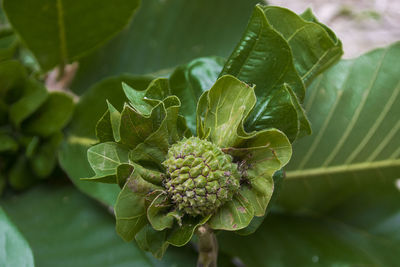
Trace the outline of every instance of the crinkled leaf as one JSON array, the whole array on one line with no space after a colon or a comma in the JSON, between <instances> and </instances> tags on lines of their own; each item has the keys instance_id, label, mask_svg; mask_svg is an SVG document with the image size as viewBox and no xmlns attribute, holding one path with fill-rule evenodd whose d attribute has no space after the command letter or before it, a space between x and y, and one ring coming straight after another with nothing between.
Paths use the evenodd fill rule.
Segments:
<instances>
[{"instance_id":1,"label":"crinkled leaf","mask_svg":"<svg viewBox=\"0 0 400 267\"><path fill-rule=\"evenodd\" d=\"M170 230L167 231L167 242L175 246L183 246L188 243L191 239L197 227L201 225L206 223L211 218L211 214L209 216L202 218L199 216L196 217L186 216L182 219L182 227L178 224L174 224L174 227Z\"/></svg>"},{"instance_id":2,"label":"crinkled leaf","mask_svg":"<svg viewBox=\"0 0 400 267\"><path fill-rule=\"evenodd\" d=\"M9 117L11 121L15 126L19 127L21 123L36 111L46 100L48 96L48 93L45 87L38 82L32 79L28 79L24 87L23 96L16 102L11 105L9 111Z\"/></svg>"},{"instance_id":3,"label":"crinkled leaf","mask_svg":"<svg viewBox=\"0 0 400 267\"><path fill-rule=\"evenodd\" d=\"M263 222L269 212L270 211L278 196L283 183L284 173L281 169L273 175L274 187L273 193L271 198L268 204L267 209L264 215L260 217L254 217L248 226L236 232L237 234L242 235L249 235L254 233L260 226Z\"/></svg>"},{"instance_id":4,"label":"crinkled leaf","mask_svg":"<svg viewBox=\"0 0 400 267\"><path fill-rule=\"evenodd\" d=\"M169 201L169 197L166 193L162 192L154 199L148 208L147 213L147 217L152 227L157 231L161 231L167 228L171 228L175 220L178 220L180 224L180 216L178 212L170 209L173 208L173 204Z\"/></svg>"},{"instance_id":5,"label":"crinkled leaf","mask_svg":"<svg viewBox=\"0 0 400 267\"><path fill-rule=\"evenodd\" d=\"M264 113L269 113L267 106L269 95L278 90L285 84L292 88L297 98L302 102L305 93L305 89L303 83L294 66L293 57L290 46L279 32L275 31L268 21L263 6L257 5L251 18L248 27L241 40L233 52L225 65L221 75L230 74L247 83L255 85L255 94L257 97L257 103L248 120L245 125L248 131L267 128L262 122L264 118ZM297 117L300 126L299 131L301 134L306 133L312 133L309 124L305 117L299 116ZM301 107L295 106L298 114L302 114Z\"/></svg>"},{"instance_id":6,"label":"crinkled leaf","mask_svg":"<svg viewBox=\"0 0 400 267\"><path fill-rule=\"evenodd\" d=\"M72 97L64 93L58 92L51 92L45 102L41 105L39 109L34 112L28 119L24 121L21 127L25 131L32 134L36 134L45 137L55 133L61 130L69 121L73 113L74 105Z\"/></svg>"},{"instance_id":7,"label":"crinkled leaf","mask_svg":"<svg viewBox=\"0 0 400 267\"><path fill-rule=\"evenodd\" d=\"M119 195L115 206L116 226L117 233L126 241L131 241L144 225L148 223L147 221L146 212L148 204L145 204L150 201L156 196L153 192L155 190L161 190L162 188L148 182L143 179L139 173L135 170L130 178L128 179Z\"/></svg>"},{"instance_id":8,"label":"crinkled leaf","mask_svg":"<svg viewBox=\"0 0 400 267\"><path fill-rule=\"evenodd\" d=\"M230 154L240 160L239 167L242 174L242 178L247 182L241 186L240 192L253 206L255 216L263 216L265 212L274 189L273 175L277 171L284 167L290 159L292 154L291 144L285 135L277 129L271 129L258 132L252 136L244 137L240 137L241 141L236 147L223 149L225 152Z\"/></svg>"},{"instance_id":9,"label":"crinkled leaf","mask_svg":"<svg viewBox=\"0 0 400 267\"><path fill-rule=\"evenodd\" d=\"M96 125L96 135L99 140L99 142L103 142L112 141L119 142L120 140L120 127L121 115L119 111L110 103L107 101L108 110L106 112L100 119Z\"/></svg>"},{"instance_id":10,"label":"crinkled leaf","mask_svg":"<svg viewBox=\"0 0 400 267\"><path fill-rule=\"evenodd\" d=\"M339 60L343 53L341 41L337 38L331 30L324 25L319 23L310 10L304 15L298 15L287 9L279 7L267 6L263 8L266 17L271 26L283 36L291 48L295 67L303 82L307 85L311 83L316 76L328 68Z\"/></svg>"},{"instance_id":11,"label":"crinkled leaf","mask_svg":"<svg viewBox=\"0 0 400 267\"><path fill-rule=\"evenodd\" d=\"M252 204L243 196L241 192L237 192L234 196L232 200L227 202L221 207L217 211L210 219L208 223L212 229L234 231L245 228L247 226L248 226L254 215L254 209Z\"/></svg>"},{"instance_id":12,"label":"crinkled leaf","mask_svg":"<svg viewBox=\"0 0 400 267\"><path fill-rule=\"evenodd\" d=\"M296 97L291 97L290 90L291 90L287 85L283 85L279 88L278 88L268 95L263 104L265 106L265 110L258 120L259 124L254 126L254 130L262 130L268 128L275 128L279 129L285 133L292 143L296 138L298 133L299 127L298 115L295 103L298 101Z\"/></svg>"},{"instance_id":13,"label":"crinkled leaf","mask_svg":"<svg viewBox=\"0 0 400 267\"><path fill-rule=\"evenodd\" d=\"M124 163L119 165L118 165L116 173L116 182L122 189L126 181L132 174L135 169L135 167L130 164Z\"/></svg>"},{"instance_id":14,"label":"crinkled leaf","mask_svg":"<svg viewBox=\"0 0 400 267\"><path fill-rule=\"evenodd\" d=\"M17 228L8 217L4 211L0 206L0 261L3 266L23 266L27 267L34 266L33 254L29 245Z\"/></svg>"},{"instance_id":15,"label":"crinkled leaf","mask_svg":"<svg viewBox=\"0 0 400 267\"><path fill-rule=\"evenodd\" d=\"M104 0L87 0L76 2L59 0L55 1L43 0L32 2L28 0L22 0L17 3L11 0L4 0L4 9L10 22L28 48L32 51L39 62L43 70L46 71L56 66L79 58L108 40L118 32L128 23L134 12L139 7L140 0L117 0L112 2Z\"/></svg>"},{"instance_id":16,"label":"crinkled leaf","mask_svg":"<svg viewBox=\"0 0 400 267\"><path fill-rule=\"evenodd\" d=\"M152 255L158 259L161 259L164 255L167 249L169 244L165 241L166 239L166 231L159 231L155 230L148 224L147 224L139 231L135 237L135 239L140 248L146 251L148 251L152 253Z\"/></svg>"},{"instance_id":17,"label":"crinkled leaf","mask_svg":"<svg viewBox=\"0 0 400 267\"><path fill-rule=\"evenodd\" d=\"M94 171L96 175L94 177L85 179L85 180L89 180L99 182L112 183L116 183L117 167L121 164L125 163L129 163L129 149L121 145L114 142L105 142L93 146L88 149L87 153L87 157L90 165Z\"/></svg>"},{"instance_id":18,"label":"crinkled leaf","mask_svg":"<svg viewBox=\"0 0 400 267\"><path fill-rule=\"evenodd\" d=\"M207 109L197 111L205 114L203 125L205 132L210 131L209 139L215 144L221 147L228 147L233 146L238 142L237 137L237 129L241 126L243 121L252 109L256 101L253 88L235 78L235 77L227 75L220 77L207 94ZM204 138L204 136L199 136L200 138Z\"/></svg>"},{"instance_id":19,"label":"crinkled leaf","mask_svg":"<svg viewBox=\"0 0 400 267\"><path fill-rule=\"evenodd\" d=\"M146 138L159 129L161 123L165 116L165 109L161 103L153 108L151 113L148 117L139 113L134 109L127 105L125 105L123 110L121 114L121 124L120 129L121 143L128 145L130 148L134 148L141 143L146 140Z\"/></svg>"},{"instance_id":20,"label":"crinkled leaf","mask_svg":"<svg viewBox=\"0 0 400 267\"><path fill-rule=\"evenodd\" d=\"M79 102L76 107L73 117L66 131L66 138L61 148L59 156L59 160L62 167L77 187L84 192L104 203L110 205L114 205L120 190L118 186L107 185L100 183L90 183L81 180L81 178L90 176L93 172L87 159L87 151L89 147L97 142L95 135L95 131L96 123L107 108L106 99L120 111L126 98L121 87L121 82L124 82L135 88L144 90L153 78L145 76L134 77L134 76L125 75L106 79L88 90L86 94L81 97Z\"/></svg>"},{"instance_id":21,"label":"crinkled leaf","mask_svg":"<svg viewBox=\"0 0 400 267\"><path fill-rule=\"evenodd\" d=\"M171 94L178 96L181 101L182 105L180 112L186 119L189 127L192 132L196 132L196 108L198 100L203 92L210 89L218 78L218 76L222 69L224 62L223 58L215 57L205 57L193 60L187 64L177 67L171 75L169 79L171 90Z\"/></svg>"},{"instance_id":22,"label":"crinkled leaf","mask_svg":"<svg viewBox=\"0 0 400 267\"><path fill-rule=\"evenodd\" d=\"M165 159L169 146L175 143L183 137L179 135L177 127L178 113L180 105L179 99L175 96L169 96L162 103L162 105L165 110L166 114L161 123L158 129L148 136L144 141L131 151L130 156L131 160L139 163L144 166L152 166L157 168L163 170L163 166L161 164Z\"/></svg>"}]
</instances>

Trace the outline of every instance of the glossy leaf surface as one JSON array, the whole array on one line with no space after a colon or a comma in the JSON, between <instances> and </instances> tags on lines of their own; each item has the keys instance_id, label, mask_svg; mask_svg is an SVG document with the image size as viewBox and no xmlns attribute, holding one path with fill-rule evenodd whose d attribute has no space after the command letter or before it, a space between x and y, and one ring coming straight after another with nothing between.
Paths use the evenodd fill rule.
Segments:
<instances>
[{"instance_id":1,"label":"glossy leaf surface","mask_svg":"<svg viewBox=\"0 0 400 267\"><path fill-rule=\"evenodd\" d=\"M140 0L119 0L111 2L110 1L86 0L77 2L60 0L55 1L49 0L43 0L32 2L28 0L17 1L9 0L4 0L4 8L8 18L13 27L18 33L26 45L33 53L40 64L43 71L47 71L60 64L64 64L73 60L76 60L89 51L99 46L120 31L128 23L134 12L139 7Z\"/></svg>"},{"instance_id":2,"label":"glossy leaf surface","mask_svg":"<svg viewBox=\"0 0 400 267\"><path fill-rule=\"evenodd\" d=\"M400 55L400 44L396 43L386 48L375 50L356 59L342 61L327 72L312 85L305 105L313 125L315 134L300 141L295 145L294 156L288 167L287 177L280 199L280 203L288 208L327 210L352 192L357 191L362 184L377 183L383 179L393 181L400 176L400 120L398 114L400 114L400 82L398 74L399 64L395 59ZM327 199L329 195L335 196Z\"/></svg>"},{"instance_id":3,"label":"glossy leaf surface","mask_svg":"<svg viewBox=\"0 0 400 267\"><path fill-rule=\"evenodd\" d=\"M72 88L76 92L82 93L95 83L104 78L113 75L119 75L123 73L144 74L161 71L158 76L167 74L170 69L199 57L210 56L228 56L234 47L244 29L253 8L260 1L252 0L221 0L217 2L213 0L192 1L182 0L170 0L166 1L152 0L142 1L140 9L135 16L127 30L122 32L108 44L96 52L81 60L79 70Z\"/></svg>"}]
</instances>

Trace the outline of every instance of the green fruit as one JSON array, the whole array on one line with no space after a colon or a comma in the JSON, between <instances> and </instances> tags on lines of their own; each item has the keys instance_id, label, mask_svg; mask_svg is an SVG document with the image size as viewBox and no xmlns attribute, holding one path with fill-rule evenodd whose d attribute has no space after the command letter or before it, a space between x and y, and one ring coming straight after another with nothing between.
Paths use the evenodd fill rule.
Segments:
<instances>
[{"instance_id":1,"label":"green fruit","mask_svg":"<svg viewBox=\"0 0 400 267\"><path fill-rule=\"evenodd\" d=\"M195 137L183 140L171 146L168 152L167 159L162 163L167 169L167 177L163 183L172 200L176 205L178 209L192 216L201 215L205 216L211 214L219 207L226 202L231 200L235 192L239 189L240 183L240 176L236 164L232 162L232 157L222 152L220 148L208 141Z\"/></svg>"}]
</instances>

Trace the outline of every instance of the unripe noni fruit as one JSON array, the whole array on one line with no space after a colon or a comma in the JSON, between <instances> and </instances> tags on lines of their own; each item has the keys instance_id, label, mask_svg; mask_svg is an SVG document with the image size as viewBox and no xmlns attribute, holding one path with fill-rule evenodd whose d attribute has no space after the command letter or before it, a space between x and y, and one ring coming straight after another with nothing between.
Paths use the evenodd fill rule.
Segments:
<instances>
[{"instance_id":1,"label":"unripe noni fruit","mask_svg":"<svg viewBox=\"0 0 400 267\"><path fill-rule=\"evenodd\" d=\"M219 207L226 202L232 199L235 192L239 189L240 183L240 176L236 164L232 162L232 157L222 152L219 147L208 141L194 137L183 140L171 146L168 152L167 158L162 164L166 167L168 175L164 182L165 187L172 200L176 205L178 209L191 216L201 215L205 216L213 213Z\"/></svg>"}]
</instances>

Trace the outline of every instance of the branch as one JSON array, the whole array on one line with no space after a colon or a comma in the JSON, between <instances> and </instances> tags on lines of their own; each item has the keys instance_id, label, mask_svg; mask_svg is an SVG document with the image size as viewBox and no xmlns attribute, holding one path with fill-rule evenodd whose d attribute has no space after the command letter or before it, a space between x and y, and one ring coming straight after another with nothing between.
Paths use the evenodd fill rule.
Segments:
<instances>
[{"instance_id":1,"label":"branch","mask_svg":"<svg viewBox=\"0 0 400 267\"><path fill-rule=\"evenodd\" d=\"M217 267L218 245L216 237L212 230L206 225L201 225L197 230L198 239L199 239L198 243L199 255L197 265L197 267Z\"/></svg>"}]
</instances>

